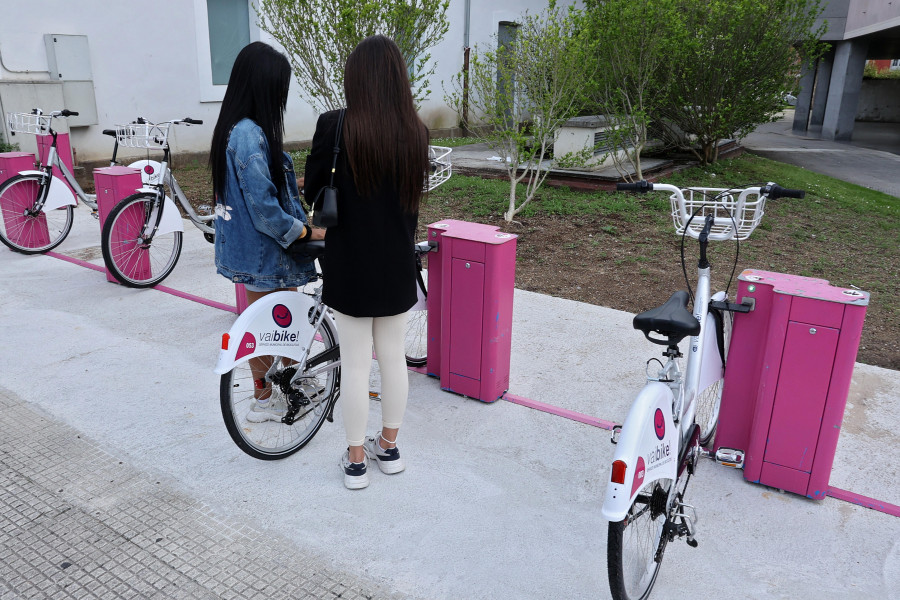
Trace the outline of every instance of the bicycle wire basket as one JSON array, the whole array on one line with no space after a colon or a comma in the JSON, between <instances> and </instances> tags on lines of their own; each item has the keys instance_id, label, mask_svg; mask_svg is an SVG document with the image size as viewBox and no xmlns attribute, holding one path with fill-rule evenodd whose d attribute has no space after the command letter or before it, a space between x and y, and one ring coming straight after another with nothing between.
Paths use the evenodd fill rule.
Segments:
<instances>
[{"instance_id":1,"label":"bicycle wire basket","mask_svg":"<svg viewBox=\"0 0 900 600\"><path fill-rule=\"evenodd\" d=\"M450 147L433 146L429 145L429 158L430 170L426 185L426 192L434 189L448 180L452 173L452 165L449 157L452 151Z\"/></svg>"},{"instance_id":2,"label":"bicycle wire basket","mask_svg":"<svg viewBox=\"0 0 900 600\"><path fill-rule=\"evenodd\" d=\"M670 195L671 213L678 235L684 234L690 220L688 235L697 238L704 227L706 216L712 215L715 220L710 232L712 238L746 240L760 222L764 214L765 196L760 196L758 187L745 190L731 190L720 188L693 187L682 189L685 204L683 212L679 204L678 194Z\"/></svg>"},{"instance_id":3,"label":"bicycle wire basket","mask_svg":"<svg viewBox=\"0 0 900 600\"><path fill-rule=\"evenodd\" d=\"M11 132L41 135L49 135L51 118L49 115L41 115L30 113L19 113L11 112L7 114L7 123Z\"/></svg>"},{"instance_id":4,"label":"bicycle wire basket","mask_svg":"<svg viewBox=\"0 0 900 600\"><path fill-rule=\"evenodd\" d=\"M168 132L171 124L167 122L159 124L143 123L135 123L115 126L118 145L122 147L156 149L162 149L166 148Z\"/></svg>"}]
</instances>

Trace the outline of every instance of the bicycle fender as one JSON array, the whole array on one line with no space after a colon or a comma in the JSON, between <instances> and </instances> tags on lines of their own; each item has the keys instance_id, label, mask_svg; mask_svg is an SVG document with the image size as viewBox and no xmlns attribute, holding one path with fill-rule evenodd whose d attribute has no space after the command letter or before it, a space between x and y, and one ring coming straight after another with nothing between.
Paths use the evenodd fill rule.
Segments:
<instances>
[{"instance_id":1,"label":"bicycle fender","mask_svg":"<svg viewBox=\"0 0 900 600\"><path fill-rule=\"evenodd\" d=\"M715 318L711 314L707 314L704 326L704 337L698 385L698 393L702 391L724 377L724 368L718 346ZM717 292L711 300L721 301L725 299L725 292Z\"/></svg>"},{"instance_id":2,"label":"bicycle fender","mask_svg":"<svg viewBox=\"0 0 900 600\"><path fill-rule=\"evenodd\" d=\"M41 212L46 212L50 210L54 210L66 205L76 206L75 197L63 180L56 176L52 176L47 198ZM42 176L46 174L43 171L33 170L27 170L16 173L19 175L37 175Z\"/></svg>"},{"instance_id":3,"label":"bicycle fender","mask_svg":"<svg viewBox=\"0 0 900 600\"><path fill-rule=\"evenodd\" d=\"M637 493L642 486L657 479L675 479L677 475L678 449L678 431L672 419L673 394L669 387L661 382L649 382L638 395L631 408L620 433L613 461L623 461L627 467L623 483L608 482L601 514L608 521L621 521L625 516Z\"/></svg>"},{"instance_id":4,"label":"bicycle fender","mask_svg":"<svg viewBox=\"0 0 900 600\"><path fill-rule=\"evenodd\" d=\"M159 178L161 171L161 164L157 161L144 159L129 164L128 167L140 170L143 185L155 185L159 182Z\"/></svg>"},{"instance_id":5,"label":"bicycle fender","mask_svg":"<svg viewBox=\"0 0 900 600\"><path fill-rule=\"evenodd\" d=\"M176 231L184 231L184 225L183 220L179 211L173 200L167 195L164 202L163 209L163 213L156 234L159 235ZM136 190L136 193L143 192L156 194L156 188L143 187Z\"/></svg>"},{"instance_id":6,"label":"bicycle fender","mask_svg":"<svg viewBox=\"0 0 900 600\"><path fill-rule=\"evenodd\" d=\"M254 357L262 355L277 355L302 361L306 354L306 346L314 332L313 326L309 321L309 316L315 305L314 301L305 294L291 291L281 291L267 295L250 305L235 321L228 333L224 334L222 346L214 372L220 375L229 372L236 366Z\"/></svg>"}]
</instances>

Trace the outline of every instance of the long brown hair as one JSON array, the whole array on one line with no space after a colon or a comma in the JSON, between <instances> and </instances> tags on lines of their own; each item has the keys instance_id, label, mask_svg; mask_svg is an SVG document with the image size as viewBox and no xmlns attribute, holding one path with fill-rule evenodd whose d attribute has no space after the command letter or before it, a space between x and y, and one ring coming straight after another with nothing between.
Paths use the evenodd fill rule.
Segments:
<instances>
[{"instance_id":1,"label":"long brown hair","mask_svg":"<svg viewBox=\"0 0 900 600\"><path fill-rule=\"evenodd\" d=\"M344 86L347 105L343 135L351 170L358 190L363 196L372 195L385 182L393 182L398 192L401 205L408 213L417 213L428 168L428 130L417 115L411 91L406 63L397 45L386 36L374 35L361 41L346 60Z\"/></svg>"}]
</instances>

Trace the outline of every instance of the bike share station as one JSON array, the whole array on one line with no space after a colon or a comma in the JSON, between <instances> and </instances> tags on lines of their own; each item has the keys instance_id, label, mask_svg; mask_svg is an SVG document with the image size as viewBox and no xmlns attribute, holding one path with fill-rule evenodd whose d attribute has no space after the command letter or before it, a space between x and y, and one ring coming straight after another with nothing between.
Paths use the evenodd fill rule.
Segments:
<instances>
[{"instance_id":1,"label":"bike share station","mask_svg":"<svg viewBox=\"0 0 900 600\"><path fill-rule=\"evenodd\" d=\"M94 180L101 231L109 214L119 202L143 187L142 176L139 169L122 166L112 166L94 170ZM132 235L126 241L123 230L117 229L112 232L112 243L122 251L125 261L122 267L133 273L135 277L145 278L150 276L150 262L148 253L138 252L128 252L137 246L137 235ZM133 205L126 209L127 214L123 216L124 222L131 222L139 230L143 223L143 215L139 206ZM117 283L117 281L106 267L107 282Z\"/></svg>"},{"instance_id":2,"label":"bike share station","mask_svg":"<svg viewBox=\"0 0 900 600\"><path fill-rule=\"evenodd\" d=\"M824 280L756 270L744 270L739 277L737 301L752 308L749 312L735 314L714 450L718 459L728 466L743 467L745 480L821 500L826 496L869 296L868 292L834 287Z\"/></svg>"},{"instance_id":3,"label":"bike share station","mask_svg":"<svg viewBox=\"0 0 900 600\"><path fill-rule=\"evenodd\" d=\"M0 153L0 185L21 172L34 171L36 155L28 152L12 152ZM24 212L31 207L33 199L24 197L2 198L3 204L0 208L3 212L5 219L11 219L7 224L7 230L14 232L19 228L15 226L24 223ZM46 216L42 214L37 219L39 226L21 230L21 235L29 237L29 245L40 246L50 242L46 221ZM63 163L73 173L73 157L69 134L58 132L57 137L57 151ZM41 165L46 163L52 142L52 136L48 134L35 133ZM74 195L68 183L54 176L53 182L58 185L63 185ZM12 240L16 242L25 242L25 240ZM14 129L11 123L10 130Z\"/></svg>"},{"instance_id":4,"label":"bike share station","mask_svg":"<svg viewBox=\"0 0 900 600\"><path fill-rule=\"evenodd\" d=\"M512 316L515 275L516 235L499 232L499 227L454 220L445 220L428 225L428 243L437 247L429 261L429 292L427 297L428 319L427 329L428 343L426 371L428 375L439 378L442 389L489 403L498 400L509 388Z\"/></svg>"}]
</instances>

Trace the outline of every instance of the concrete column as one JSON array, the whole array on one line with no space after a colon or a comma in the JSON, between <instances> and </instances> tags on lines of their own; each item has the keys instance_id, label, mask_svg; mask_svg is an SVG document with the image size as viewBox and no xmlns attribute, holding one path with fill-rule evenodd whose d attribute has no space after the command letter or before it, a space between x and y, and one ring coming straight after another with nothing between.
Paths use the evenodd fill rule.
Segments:
<instances>
[{"instance_id":1,"label":"concrete column","mask_svg":"<svg viewBox=\"0 0 900 600\"><path fill-rule=\"evenodd\" d=\"M822 126L824 118L834 61L834 49L832 48L819 59L816 72L816 79L813 100L812 109L809 120L810 127L817 126Z\"/></svg>"},{"instance_id":2,"label":"concrete column","mask_svg":"<svg viewBox=\"0 0 900 600\"><path fill-rule=\"evenodd\" d=\"M798 95L795 107L795 114L792 127L792 131L798 134L802 134L806 132L813 99L813 92L816 74L816 64L809 61L804 61L802 68Z\"/></svg>"},{"instance_id":3,"label":"concrete column","mask_svg":"<svg viewBox=\"0 0 900 600\"><path fill-rule=\"evenodd\" d=\"M849 40L836 43L834 62L822 127L822 138L837 141L849 141L852 136L868 46L867 41Z\"/></svg>"}]
</instances>

